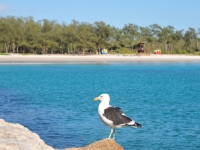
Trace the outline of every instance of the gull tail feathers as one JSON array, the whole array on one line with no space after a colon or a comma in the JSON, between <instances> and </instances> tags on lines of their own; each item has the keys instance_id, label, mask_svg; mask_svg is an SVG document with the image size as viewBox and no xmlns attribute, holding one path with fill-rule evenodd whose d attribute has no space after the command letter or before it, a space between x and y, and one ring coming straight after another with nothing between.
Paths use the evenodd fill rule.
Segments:
<instances>
[{"instance_id":1,"label":"gull tail feathers","mask_svg":"<svg viewBox=\"0 0 200 150\"><path fill-rule=\"evenodd\" d=\"M132 125L132 127L137 128L141 128L142 126L142 125L136 122Z\"/></svg>"}]
</instances>

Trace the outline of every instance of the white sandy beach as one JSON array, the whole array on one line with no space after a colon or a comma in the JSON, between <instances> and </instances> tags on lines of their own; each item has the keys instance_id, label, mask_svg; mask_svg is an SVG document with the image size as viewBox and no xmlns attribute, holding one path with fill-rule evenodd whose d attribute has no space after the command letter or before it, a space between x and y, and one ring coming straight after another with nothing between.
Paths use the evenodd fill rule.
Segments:
<instances>
[{"instance_id":1,"label":"white sandy beach","mask_svg":"<svg viewBox=\"0 0 200 150\"><path fill-rule=\"evenodd\" d=\"M196 56L178 55L154 55L146 56L126 55L83 55L85 56L79 55L61 55L57 54L53 55L26 55L14 54L10 54L8 55L0 55L0 62L1 64L6 63L52 63L121 63L123 62L127 63L136 62L200 62L200 56Z\"/></svg>"}]
</instances>

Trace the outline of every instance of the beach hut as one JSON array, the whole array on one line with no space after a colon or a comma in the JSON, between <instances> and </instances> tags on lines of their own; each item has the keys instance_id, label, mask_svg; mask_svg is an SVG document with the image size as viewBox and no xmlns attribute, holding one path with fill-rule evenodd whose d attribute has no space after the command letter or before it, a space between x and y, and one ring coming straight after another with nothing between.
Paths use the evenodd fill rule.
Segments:
<instances>
[{"instance_id":1,"label":"beach hut","mask_svg":"<svg viewBox=\"0 0 200 150\"><path fill-rule=\"evenodd\" d=\"M154 54L162 54L161 50L160 49L156 49L155 51L154 49Z\"/></svg>"},{"instance_id":2,"label":"beach hut","mask_svg":"<svg viewBox=\"0 0 200 150\"><path fill-rule=\"evenodd\" d=\"M108 53L107 49L100 49L102 55L103 54L108 54Z\"/></svg>"},{"instance_id":3,"label":"beach hut","mask_svg":"<svg viewBox=\"0 0 200 150\"><path fill-rule=\"evenodd\" d=\"M138 45L138 53L144 53L145 51L144 46L145 42L140 42Z\"/></svg>"}]
</instances>

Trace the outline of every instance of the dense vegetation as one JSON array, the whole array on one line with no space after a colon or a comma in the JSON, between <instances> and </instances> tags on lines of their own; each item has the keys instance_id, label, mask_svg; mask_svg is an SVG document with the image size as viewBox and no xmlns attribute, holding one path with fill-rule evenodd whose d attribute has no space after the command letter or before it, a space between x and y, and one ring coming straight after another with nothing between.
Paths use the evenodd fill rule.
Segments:
<instances>
[{"instance_id":1,"label":"dense vegetation","mask_svg":"<svg viewBox=\"0 0 200 150\"><path fill-rule=\"evenodd\" d=\"M187 53L200 54L200 47L198 44L200 40L198 36L200 33L200 27L197 32L194 28L190 28L186 31L182 30L177 30L172 26L162 27L157 24L153 24L146 27L138 26L134 24L125 24L122 29L117 28L103 22L95 22L92 24L84 22L79 22L74 20L69 24L64 23L60 24L55 21L51 21L46 19L38 21L36 21L31 17L16 17L11 16L7 17L0 17L0 53L35 53L42 54L51 53L72 54L76 53L83 54L94 54L98 53L98 48L107 48L109 51L109 53L114 53L118 52L123 53L136 53L137 45L140 42L146 42L146 47L149 51L153 52L154 49L161 49L163 53L175 54L185 54Z\"/></svg>"}]
</instances>

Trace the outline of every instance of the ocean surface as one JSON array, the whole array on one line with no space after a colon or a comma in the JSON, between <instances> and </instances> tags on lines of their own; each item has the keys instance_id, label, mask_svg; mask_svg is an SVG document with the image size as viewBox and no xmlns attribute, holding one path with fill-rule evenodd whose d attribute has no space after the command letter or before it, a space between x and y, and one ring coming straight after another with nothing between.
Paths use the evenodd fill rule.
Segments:
<instances>
[{"instance_id":1,"label":"ocean surface","mask_svg":"<svg viewBox=\"0 0 200 150\"><path fill-rule=\"evenodd\" d=\"M91 143L109 137L110 128L104 125L100 120L97 113L99 102L94 102L93 99L103 93L108 93L111 98L111 105L120 107L125 114L139 123L143 125L143 128L122 128L116 130L116 141L127 150L179 150L183 149L188 150L200 150L200 63L135 63L133 64L37 64L26 64L0 65L0 118L12 123L20 123L39 135L48 145L59 149L73 147L81 147Z\"/></svg>"}]
</instances>

